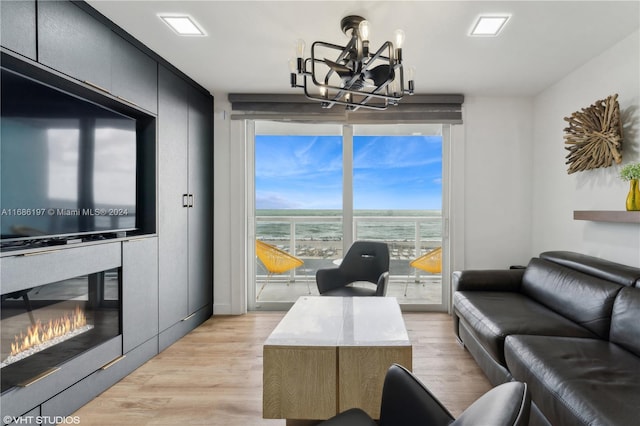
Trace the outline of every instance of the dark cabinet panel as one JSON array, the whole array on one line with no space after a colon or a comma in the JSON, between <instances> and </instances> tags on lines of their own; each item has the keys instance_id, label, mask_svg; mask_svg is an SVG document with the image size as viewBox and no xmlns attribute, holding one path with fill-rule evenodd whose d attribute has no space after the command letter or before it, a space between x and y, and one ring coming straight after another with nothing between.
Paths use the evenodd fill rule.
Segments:
<instances>
[{"instance_id":1,"label":"dark cabinet panel","mask_svg":"<svg viewBox=\"0 0 640 426\"><path fill-rule=\"evenodd\" d=\"M32 256L12 256L0 257L0 279L3 294L27 288L50 283L100 271L104 271L121 266L121 248L119 243L110 242L104 244L81 247L66 247L56 250L44 251Z\"/></svg>"},{"instance_id":2,"label":"dark cabinet panel","mask_svg":"<svg viewBox=\"0 0 640 426\"><path fill-rule=\"evenodd\" d=\"M188 315L188 235L188 210L185 206L187 202L187 174L188 168L187 153L188 131L188 84L170 71L160 65L159 70L158 116L159 114L158 138L159 184L158 188L159 204L159 326L161 332Z\"/></svg>"},{"instance_id":3,"label":"dark cabinet panel","mask_svg":"<svg viewBox=\"0 0 640 426\"><path fill-rule=\"evenodd\" d=\"M3 1L0 2L0 39L2 46L29 58L36 61L36 1Z\"/></svg>"},{"instance_id":4,"label":"dark cabinet panel","mask_svg":"<svg viewBox=\"0 0 640 426\"><path fill-rule=\"evenodd\" d=\"M78 79L98 86L107 91L111 91L111 66L112 62L111 45L111 30L72 3L63 1L40 1L38 5L38 59L41 63Z\"/></svg>"},{"instance_id":5,"label":"dark cabinet panel","mask_svg":"<svg viewBox=\"0 0 640 426\"><path fill-rule=\"evenodd\" d=\"M123 242L122 251L122 283L123 317L123 350L125 354L158 334L158 251L157 238L146 238Z\"/></svg>"},{"instance_id":6,"label":"dark cabinet panel","mask_svg":"<svg viewBox=\"0 0 640 426\"><path fill-rule=\"evenodd\" d=\"M145 109L157 114L157 62L124 39L116 34L112 32L112 93Z\"/></svg>"},{"instance_id":7,"label":"dark cabinet panel","mask_svg":"<svg viewBox=\"0 0 640 426\"><path fill-rule=\"evenodd\" d=\"M189 309L191 313L202 307L212 303L213 247L213 128L213 100L211 96L204 95L193 88L190 93L189 112L189 139L188 154L189 162L188 191L192 197L192 207L188 208L189 214Z\"/></svg>"},{"instance_id":8,"label":"dark cabinet panel","mask_svg":"<svg viewBox=\"0 0 640 426\"><path fill-rule=\"evenodd\" d=\"M189 315L212 303L213 224L213 187L212 164L213 118L212 97L205 95L161 65L159 71L159 277L160 332L166 330Z\"/></svg>"},{"instance_id":9,"label":"dark cabinet panel","mask_svg":"<svg viewBox=\"0 0 640 426\"><path fill-rule=\"evenodd\" d=\"M38 17L38 59L41 63L82 81L87 82L154 113L157 113L157 62L80 8L70 2L62 1L39 2Z\"/></svg>"}]
</instances>

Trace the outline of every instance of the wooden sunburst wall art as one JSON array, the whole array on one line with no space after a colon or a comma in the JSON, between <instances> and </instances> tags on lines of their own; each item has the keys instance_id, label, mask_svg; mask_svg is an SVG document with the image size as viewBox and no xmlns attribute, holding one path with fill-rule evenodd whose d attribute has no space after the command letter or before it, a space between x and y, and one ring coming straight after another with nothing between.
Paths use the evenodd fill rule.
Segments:
<instances>
[{"instance_id":1,"label":"wooden sunburst wall art","mask_svg":"<svg viewBox=\"0 0 640 426\"><path fill-rule=\"evenodd\" d=\"M565 128L565 149L570 152L566 157L569 166L567 174L602 167L608 167L615 163L620 164L622 160L622 126L620 118L619 105L617 99L618 95L614 94L587 107L575 112L569 117L563 119L569 123L569 127Z\"/></svg>"}]
</instances>

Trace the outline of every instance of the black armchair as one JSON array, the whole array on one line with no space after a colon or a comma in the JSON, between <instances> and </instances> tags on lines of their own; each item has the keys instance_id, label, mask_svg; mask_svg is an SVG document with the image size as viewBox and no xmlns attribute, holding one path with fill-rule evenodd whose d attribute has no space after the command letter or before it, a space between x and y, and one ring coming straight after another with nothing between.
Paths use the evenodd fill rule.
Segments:
<instances>
[{"instance_id":1,"label":"black armchair","mask_svg":"<svg viewBox=\"0 0 640 426\"><path fill-rule=\"evenodd\" d=\"M365 281L377 284L382 278L382 274L389 271L389 252L387 244L383 242L363 241L355 241L349 249L339 267L335 268L319 269L316 274L316 281L320 295L343 296L367 296L384 295L386 291L386 280L383 294L376 294L379 289L373 289L349 286L349 284L359 281Z\"/></svg>"},{"instance_id":2,"label":"black armchair","mask_svg":"<svg viewBox=\"0 0 640 426\"><path fill-rule=\"evenodd\" d=\"M494 388L485 394L469 407L456 420L448 411L412 373L395 363L389 368L384 381L379 424L370 418L365 412L357 408L350 409L322 423L322 426L475 426L483 425L500 426L525 426L529 423L530 397L526 383L517 382L505 383Z\"/></svg>"}]
</instances>

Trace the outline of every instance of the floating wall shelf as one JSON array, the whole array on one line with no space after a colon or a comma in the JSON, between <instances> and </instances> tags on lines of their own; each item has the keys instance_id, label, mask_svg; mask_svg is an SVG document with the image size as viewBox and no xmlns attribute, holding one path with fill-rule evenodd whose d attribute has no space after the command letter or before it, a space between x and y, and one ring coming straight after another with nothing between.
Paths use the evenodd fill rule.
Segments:
<instances>
[{"instance_id":1,"label":"floating wall shelf","mask_svg":"<svg viewBox=\"0 0 640 426\"><path fill-rule=\"evenodd\" d=\"M605 222L630 223L640 223L640 211L609 211L587 210L582 211L574 211L574 220L583 220Z\"/></svg>"}]
</instances>

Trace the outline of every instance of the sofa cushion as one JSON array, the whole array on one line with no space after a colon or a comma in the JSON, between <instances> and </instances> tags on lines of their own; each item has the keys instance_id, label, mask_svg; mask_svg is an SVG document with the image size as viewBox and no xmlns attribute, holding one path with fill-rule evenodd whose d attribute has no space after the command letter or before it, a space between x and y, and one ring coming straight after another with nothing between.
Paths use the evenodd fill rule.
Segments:
<instances>
[{"instance_id":1,"label":"sofa cushion","mask_svg":"<svg viewBox=\"0 0 640 426\"><path fill-rule=\"evenodd\" d=\"M519 293L509 292L458 291L454 295L454 306L458 314L469 326L476 337L498 363L505 366L504 349L504 343L505 337L511 334L528 334L558 336L571 336L591 338L596 337L592 332L555 313L544 306Z\"/></svg>"},{"instance_id":2,"label":"sofa cushion","mask_svg":"<svg viewBox=\"0 0 640 426\"><path fill-rule=\"evenodd\" d=\"M640 357L640 289L636 288L623 288L616 298L613 309L610 337L610 341L621 346Z\"/></svg>"},{"instance_id":3,"label":"sofa cushion","mask_svg":"<svg viewBox=\"0 0 640 426\"><path fill-rule=\"evenodd\" d=\"M584 273L594 276L626 286L633 286L640 278L640 268L634 267L613 262L603 259L578 253L566 251L549 251L541 253L539 257Z\"/></svg>"},{"instance_id":4,"label":"sofa cushion","mask_svg":"<svg viewBox=\"0 0 640 426\"><path fill-rule=\"evenodd\" d=\"M605 340L565 337L521 336L508 336L505 343L505 354L507 365L515 380L523 381L529 384L533 399L546 418L554 425L573 425L580 424L596 426L632 425L637 424L640 416L640 358L620 347Z\"/></svg>"},{"instance_id":5,"label":"sofa cushion","mask_svg":"<svg viewBox=\"0 0 640 426\"><path fill-rule=\"evenodd\" d=\"M474 270L454 271L452 275L452 279L454 291L508 291L519 292L522 280L524 269L510 269L506 270Z\"/></svg>"},{"instance_id":6,"label":"sofa cushion","mask_svg":"<svg viewBox=\"0 0 640 426\"><path fill-rule=\"evenodd\" d=\"M533 258L525 270L521 289L522 293L528 296L563 316L568 318L596 333L599 337L607 339L609 334L612 308L616 296L623 286L565 267L544 259Z\"/></svg>"}]
</instances>

